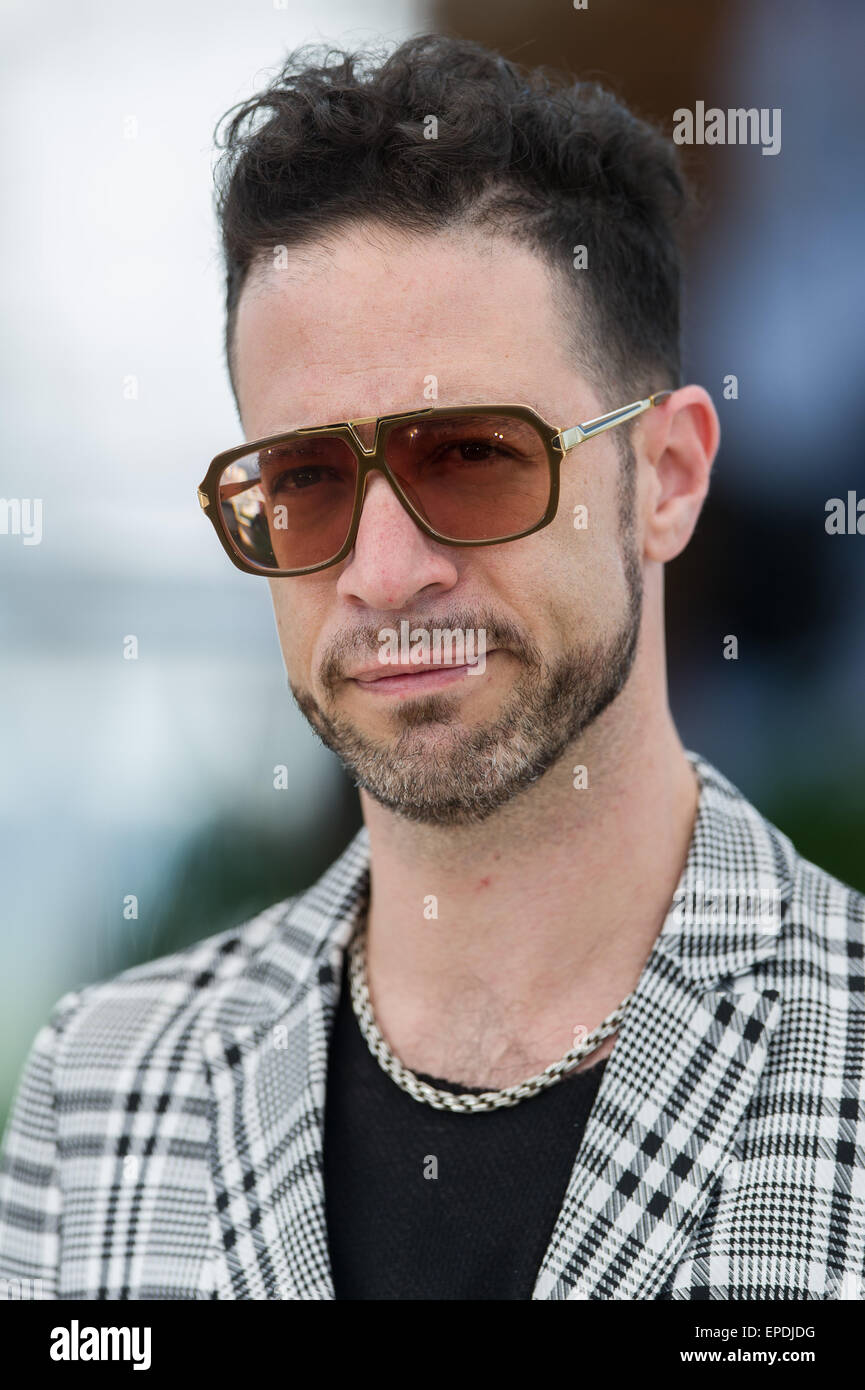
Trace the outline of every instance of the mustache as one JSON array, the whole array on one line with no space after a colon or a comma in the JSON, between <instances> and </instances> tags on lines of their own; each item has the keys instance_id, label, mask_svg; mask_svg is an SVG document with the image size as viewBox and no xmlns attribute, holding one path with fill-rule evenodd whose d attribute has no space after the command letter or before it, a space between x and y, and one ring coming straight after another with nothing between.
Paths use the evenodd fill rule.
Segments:
<instances>
[{"instance_id":1,"label":"mustache","mask_svg":"<svg viewBox=\"0 0 865 1390\"><path fill-rule=\"evenodd\" d=\"M339 682L343 679L346 666L360 657L368 657L372 663L376 661L380 648L379 633L386 627L399 629L401 622L408 621L410 630L484 630L487 651L497 648L506 649L529 665L542 665L542 653L530 635L510 620L490 613L479 614L460 609L443 613L415 615L405 612L389 614L374 623L366 623L338 632L330 642L319 671L321 683L328 694L333 694Z\"/></svg>"}]
</instances>

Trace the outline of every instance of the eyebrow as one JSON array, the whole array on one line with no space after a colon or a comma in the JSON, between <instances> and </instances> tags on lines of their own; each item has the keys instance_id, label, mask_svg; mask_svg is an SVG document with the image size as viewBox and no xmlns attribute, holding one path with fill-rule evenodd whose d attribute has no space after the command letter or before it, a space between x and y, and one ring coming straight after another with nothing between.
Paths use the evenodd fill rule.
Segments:
<instances>
[{"instance_id":1,"label":"eyebrow","mask_svg":"<svg viewBox=\"0 0 865 1390\"><path fill-rule=\"evenodd\" d=\"M396 409L383 412L376 418L380 419L388 416L412 413L422 414L432 408L445 411L450 408L459 409L475 406L481 409L488 409L497 405L516 404L527 406L541 418L546 419L545 410L527 394L511 395L506 401L496 397L479 396L464 400L452 400L445 403L437 399L433 406L420 405L402 410ZM326 421L315 423L306 422L293 424L280 429L272 429L258 437L265 438L281 434L287 434L306 429L321 429L346 423L351 417L344 415L340 418L334 417ZM355 421L369 422L372 417L354 416ZM472 418L464 416L463 423Z\"/></svg>"}]
</instances>

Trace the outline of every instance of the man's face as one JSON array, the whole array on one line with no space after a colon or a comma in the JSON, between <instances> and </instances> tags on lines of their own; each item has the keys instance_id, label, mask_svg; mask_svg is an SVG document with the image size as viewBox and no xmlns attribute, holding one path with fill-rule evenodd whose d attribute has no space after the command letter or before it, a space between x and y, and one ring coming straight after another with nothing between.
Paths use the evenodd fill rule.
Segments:
<instances>
[{"instance_id":1,"label":"man's face","mask_svg":"<svg viewBox=\"0 0 865 1390\"><path fill-rule=\"evenodd\" d=\"M583 444L562 462L560 507L553 524L518 541L488 547L454 548L430 540L417 528L379 471L370 477L354 550L343 562L317 574L269 581L290 686L304 714L362 787L383 804L414 821L450 825L484 819L547 771L613 700L629 674L640 622L641 576L629 488L611 432ZM450 233L414 239L360 227L323 244L289 253L287 269L269 265L248 280L240 299L235 340L235 380L245 434L250 440L293 428L440 405L525 403L555 427L567 427L627 402L598 399L569 361L556 284L541 259L505 238ZM485 633L485 669L415 667L400 679L380 659L383 629L398 630L403 619L411 630L458 629ZM588 526L575 528L574 508L587 508Z\"/></svg>"}]
</instances>

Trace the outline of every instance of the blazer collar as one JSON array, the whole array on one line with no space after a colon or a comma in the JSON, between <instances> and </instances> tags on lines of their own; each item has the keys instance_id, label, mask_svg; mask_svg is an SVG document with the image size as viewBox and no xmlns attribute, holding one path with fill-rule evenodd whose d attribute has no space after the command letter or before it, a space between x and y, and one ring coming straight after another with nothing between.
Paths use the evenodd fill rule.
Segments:
<instances>
[{"instance_id":1,"label":"blazer collar","mask_svg":"<svg viewBox=\"0 0 865 1390\"><path fill-rule=\"evenodd\" d=\"M689 752L701 784L698 811L686 864L667 917L646 964L603 1076L532 1298L657 1298L732 1152L737 1126L754 1090L780 1009L776 993L740 979L773 957L792 894L794 848L709 763ZM334 1295L327 1245L322 1160L327 1053L346 947L366 905L369 882L369 839L363 828L326 874L302 896L262 917L265 940L254 966L223 993L203 1043L213 1100L213 1297L252 1299L332 1299Z\"/></svg>"}]
</instances>

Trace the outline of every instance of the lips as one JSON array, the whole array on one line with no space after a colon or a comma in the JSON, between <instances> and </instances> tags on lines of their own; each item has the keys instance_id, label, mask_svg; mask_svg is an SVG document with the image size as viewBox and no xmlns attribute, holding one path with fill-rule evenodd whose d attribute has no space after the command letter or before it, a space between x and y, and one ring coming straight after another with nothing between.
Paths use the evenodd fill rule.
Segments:
<instances>
[{"instance_id":1,"label":"lips","mask_svg":"<svg viewBox=\"0 0 865 1390\"><path fill-rule=\"evenodd\" d=\"M383 679L390 679L402 676L419 676L431 671L466 669L465 665L457 667L449 663L413 663L408 665L389 664L385 666L380 665L374 668L368 668L354 674L350 678L362 683L376 683Z\"/></svg>"},{"instance_id":2,"label":"lips","mask_svg":"<svg viewBox=\"0 0 865 1390\"><path fill-rule=\"evenodd\" d=\"M408 690L432 689L458 681L476 669L474 665L437 662L379 665L363 669L347 677L361 687L381 693ZM488 658L491 653L487 651L484 656Z\"/></svg>"}]
</instances>

